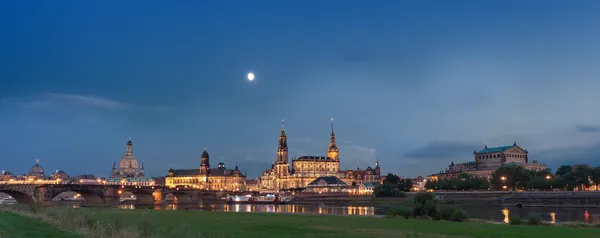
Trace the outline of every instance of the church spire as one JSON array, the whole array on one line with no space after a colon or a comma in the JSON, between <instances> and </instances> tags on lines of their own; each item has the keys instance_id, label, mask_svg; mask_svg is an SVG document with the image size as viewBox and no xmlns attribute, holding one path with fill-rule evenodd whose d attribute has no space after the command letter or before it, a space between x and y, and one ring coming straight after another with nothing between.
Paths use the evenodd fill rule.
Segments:
<instances>
[{"instance_id":1,"label":"church spire","mask_svg":"<svg viewBox=\"0 0 600 238\"><path fill-rule=\"evenodd\" d=\"M331 121L331 129L330 142L328 150L328 157L333 158L331 159L338 160L339 158L339 149L337 148L335 135L334 130L334 119L332 116Z\"/></svg>"},{"instance_id":2,"label":"church spire","mask_svg":"<svg viewBox=\"0 0 600 238\"><path fill-rule=\"evenodd\" d=\"M145 176L144 165L144 161L142 161L141 166L139 173L140 178L141 177L144 177Z\"/></svg>"},{"instance_id":3,"label":"church spire","mask_svg":"<svg viewBox=\"0 0 600 238\"><path fill-rule=\"evenodd\" d=\"M282 121L280 133L278 140L278 149L277 153L278 155L276 163L281 164L287 163L288 161L288 153L287 140L287 136L285 132L284 124L284 120L282 118Z\"/></svg>"},{"instance_id":4,"label":"church spire","mask_svg":"<svg viewBox=\"0 0 600 238\"><path fill-rule=\"evenodd\" d=\"M331 135L334 136L335 135L334 132L334 119L332 116L331 121Z\"/></svg>"}]
</instances>

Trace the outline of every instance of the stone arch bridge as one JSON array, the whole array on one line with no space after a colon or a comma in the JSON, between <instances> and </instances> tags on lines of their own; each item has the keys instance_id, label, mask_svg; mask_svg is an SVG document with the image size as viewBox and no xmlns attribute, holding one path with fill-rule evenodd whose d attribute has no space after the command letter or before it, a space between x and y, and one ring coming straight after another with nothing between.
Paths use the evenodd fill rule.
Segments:
<instances>
[{"instance_id":1,"label":"stone arch bridge","mask_svg":"<svg viewBox=\"0 0 600 238\"><path fill-rule=\"evenodd\" d=\"M167 194L172 194L176 199L177 203L197 203L205 201L214 201L219 199L226 192L188 189L173 189L157 186L151 187L131 186L109 185L91 185L69 184L0 184L0 191L9 195L16 199L20 204L47 204L51 202L53 198L64 192L72 191L81 195L84 199L84 204L92 206L113 205L119 204L119 198L122 193L129 192L136 196L135 204L143 205L162 204Z\"/></svg>"}]
</instances>

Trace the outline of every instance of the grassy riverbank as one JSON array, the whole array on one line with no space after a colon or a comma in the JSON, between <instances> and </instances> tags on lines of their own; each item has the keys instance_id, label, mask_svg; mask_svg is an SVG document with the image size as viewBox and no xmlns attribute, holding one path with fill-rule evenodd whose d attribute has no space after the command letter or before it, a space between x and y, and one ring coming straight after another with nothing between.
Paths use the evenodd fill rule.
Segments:
<instances>
[{"instance_id":1,"label":"grassy riverbank","mask_svg":"<svg viewBox=\"0 0 600 238\"><path fill-rule=\"evenodd\" d=\"M552 226L520 226L498 225L475 222L456 223L443 221L392 219L384 219L369 217L331 216L319 216L288 214L230 213L192 211L161 211L139 210L97 209L84 208L76 209L39 207L12 207L8 208L0 208L5 210L0 217L1 224L10 224L0 226L0 237L75 237L69 234L77 233L85 237L125 237L129 238L142 237L242 237L246 238L259 237L340 237L348 238L371 237L410 237L433 238L465 238L469 237L492 238L596 237L600 229L580 229ZM23 229L39 229L37 235L25 235L19 231ZM60 227L62 231L55 228Z\"/></svg>"},{"instance_id":2,"label":"grassy riverbank","mask_svg":"<svg viewBox=\"0 0 600 238\"><path fill-rule=\"evenodd\" d=\"M15 237L15 238L20 237L26 238L27 237L36 237L59 238L82 237L75 234L75 233L62 230L54 225L43 221L14 213L8 212L0 212L0 237L6 238Z\"/></svg>"}]
</instances>

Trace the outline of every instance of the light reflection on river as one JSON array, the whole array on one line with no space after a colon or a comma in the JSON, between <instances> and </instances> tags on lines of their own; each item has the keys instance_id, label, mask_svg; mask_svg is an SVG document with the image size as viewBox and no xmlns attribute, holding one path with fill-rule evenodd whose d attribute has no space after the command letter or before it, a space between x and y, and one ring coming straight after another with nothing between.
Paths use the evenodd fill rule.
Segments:
<instances>
[{"instance_id":1,"label":"light reflection on river","mask_svg":"<svg viewBox=\"0 0 600 238\"><path fill-rule=\"evenodd\" d=\"M540 207L527 207L523 208L509 207L495 207L473 206L465 206L461 208L470 215L469 217L500 222L509 223L511 217L515 216L519 217L522 221L526 222L529 217L535 216L541 218L543 222L554 223L577 222L596 224L600 224L600 208L562 208Z\"/></svg>"},{"instance_id":2,"label":"light reflection on river","mask_svg":"<svg viewBox=\"0 0 600 238\"><path fill-rule=\"evenodd\" d=\"M124 209L137 209L172 210L195 210L225 212L255 212L278 213L294 213L311 214L334 215L375 216L382 216L389 207L375 206L328 205L302 204L284 204L280 205L274 204L210 204L188 205L173 204L150 206L137 206L133 204L123 204L118 207ZM562 208L540 207L526 207L522 208L510 207L482 206L462 206L461 208L468 214L470 218L474 218L498 222L509 223L512 216L519 216L521 220L525 221L532 216L540 217L544 222L553 223L578 222L594 224L600 224L600 208ZM72 206L79 207L79 205L70 205Z\"/></svg>"},{"instance_id":3,"label":"light reflection on river","mask_svg":"<svg viewBox=\"0 0 600 238\"><path fill-rule=\"evenodd\" d=\"M373 216L377 214L383 214L385 210L378 211L375 207L369 206L358 206L336 205L315 205L293 204L208 204L190 205L168 204L165 206L159 205L152 207L140 207L143 208L148 208L156 210L199 210L206 211L229 212L252 212L275 213L298 213L311 214L334 215L346 215L369 216ZM118 207L124 209L136 209L137 207L133 204L123 204Z\"/></svg>"}]
</instances>

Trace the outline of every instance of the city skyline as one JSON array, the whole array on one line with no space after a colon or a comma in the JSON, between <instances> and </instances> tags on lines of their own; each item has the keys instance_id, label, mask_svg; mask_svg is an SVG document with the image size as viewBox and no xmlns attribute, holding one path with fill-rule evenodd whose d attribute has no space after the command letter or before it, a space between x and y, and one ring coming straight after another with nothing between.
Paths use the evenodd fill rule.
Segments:
<instances>
[{"instance_id":1,"label":"city skyline","mask_svg":"<svg viewBox=\"0 0 600 238\"><path fill-rule=\"evenodd\" d=\"M592 103L598 101L600 46L594 42L600 35L595 11L600 3L569 4L547 0L543 5L510 0L499 3L468 1L461 5L446 2L432 3L329 1L317 5L291 1L217 3L189 2L167 5L157 1L145 1L143 9L135 2L38 2L34 4L17 2L0 2L0 22L0 29L7 37L0 39L0 152L0 168L19 174L28 171L37 158L47 172L62 169L71 175L86 174L110 176L112 164L123 155L127 138L131 137L135 143L137 160L145 162L145 172L151 176L165 176L169 168L198 168L204 147L217 159L223 157L230 169L236 165L251 178L256 177L277 158L277 139L281 119L285 118L290 156L325 155L329 138L329 118L334 117L342 168L367 167L379 159L383 173L389 172L408 177L424 176L446 168L450 162L472 161L474 150L517 143L528 150L530 158L546 164L554 170L563 164L589 164L597 167L600 156L600 113ZM248 72L253 72L255 80L247 81Z\"/></svg>"}]
</instances>

